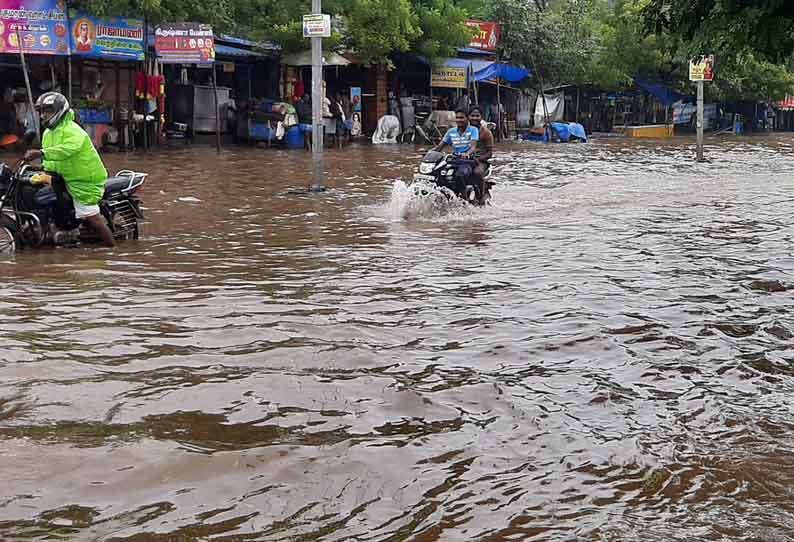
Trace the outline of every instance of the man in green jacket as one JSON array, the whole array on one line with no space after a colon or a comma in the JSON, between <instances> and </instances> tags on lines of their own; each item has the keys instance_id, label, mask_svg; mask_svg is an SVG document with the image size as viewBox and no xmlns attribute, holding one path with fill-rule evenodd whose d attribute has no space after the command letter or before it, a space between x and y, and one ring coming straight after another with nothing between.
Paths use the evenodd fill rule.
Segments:
<instances>
[{"instance_id":1,"label":"man in green jacket","mask_svg":"<svg viewBox=\"0 0 794 542\"><path fill-rule=\"evenodd\" d=\"M73 200L75 216L87 223L94 229L105 244L111 247L115 245L113 236L105 220L100 213L98 204L104 195L107 172L89 136L74 120L75 116L65 96L54 92L48 92L39 97L35 106L41 117L42 125L45 129L42 139L42 149L27 151L26 160L41 158L45 171L57 173L64 178L67 189Z\"/></svg>"}]
</instances>

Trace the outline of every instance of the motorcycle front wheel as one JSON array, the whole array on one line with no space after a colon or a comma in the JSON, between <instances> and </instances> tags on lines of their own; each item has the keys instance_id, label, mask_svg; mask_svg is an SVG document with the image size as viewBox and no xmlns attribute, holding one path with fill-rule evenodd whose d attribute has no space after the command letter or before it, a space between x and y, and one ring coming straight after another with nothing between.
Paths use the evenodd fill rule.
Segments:
<instances>
[{"instance_id":1,"label":"motorcycle front wheel","mask_svg":"<svg viewBox=\"0 0 794 542\"><path fill-rule=\"evenodd\" d=\"M14 235L11 230L6 227L0 227L0 255L10 255L15 253L16 247L16 239Z\"/></svg>"}]
</instances>

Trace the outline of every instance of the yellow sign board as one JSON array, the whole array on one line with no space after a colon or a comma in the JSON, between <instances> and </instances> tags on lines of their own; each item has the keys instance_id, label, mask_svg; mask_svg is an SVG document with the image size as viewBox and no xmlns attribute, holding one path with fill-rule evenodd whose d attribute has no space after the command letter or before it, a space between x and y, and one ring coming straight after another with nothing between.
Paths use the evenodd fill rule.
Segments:
<instances>
[{"instance_id":1,"label":"yellow sign board","mask_svg":"<svg viewBox=\"0 0 794 542\"><path fill-rule=\"evenodd\" d=\"M463 89L467 88L467 72L466 68L460 67L441 67L432 69L431 78L431 87L444 88L459 88Z\"/></svg>"},{"instance_id":2,"label":"yellow sign board","mask_svg":"<svg viewBox=\"0 0 794 542\"><path fill-rule=\"evenodd\" d=\"M714 73L714 54L709 55L704 55L690 60L689 71L689 77L690 81L713 81Z\"/></svg>"}]
</instances>

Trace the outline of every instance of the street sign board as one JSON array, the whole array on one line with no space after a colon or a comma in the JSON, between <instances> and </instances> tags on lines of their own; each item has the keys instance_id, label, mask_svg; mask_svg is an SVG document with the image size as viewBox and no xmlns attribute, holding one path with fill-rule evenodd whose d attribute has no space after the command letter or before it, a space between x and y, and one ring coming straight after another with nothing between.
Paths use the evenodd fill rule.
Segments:
<instances>
[{"instance_id":1,"label":"street sign board","mask_svg":"<svg viewBox=\"0 0 794 542\"><path fill-rule=\"evenodd\" d=\"M714 73L714 54L709 54L694 58L690 60L689 69L689 75L690 81L713 81Z\"/></svg>"},{"instance_id":2,"label":"street sign board","mask_svg":"<svg viewBox=\"0 0 794 542\"><path fill-rule=\"evenodd\" d=\"M66 11L66 2L54 0L0 0L0 54L18 53L21 46L26 54L47 55L69 55L69 42Z\"/></svg>"},{"instance_id":3,"label":"street sign board","mask_svg":"<svg viewBox=\"0 0 794 542\"><path fill-rule=\"evenodd\" d=\"M431 87L442 88L459 88L463 89L467 88L467 69L463 67L440 67L432 69L431 76Z\"/></svg>"},{"instance_id":4,"label":"street sign board","mask_svg":"<svg viewBox=\"0 0 794 542\"><path fill-rule=\"evenodd\" d=\"M144 61L144 20L115 17L102 19L83 13L78 13L70 22L71 51L73 55L117 60Z\"/></svg>"},{"instance_id":5,"label":"street sign board","mask_svg":"<svg viewBox=\"0 0 794 542\"><path fill-rule=\"evenodd\" d=\"M215 60L214 34L211 25L192 23L173 23L159 25L155 31L155 47L160 63L201 64L213 64Z\"/></svg>"},{"instance_id":6,"label":"street sign board","mask_svg":"<svg viewBox=\"0 0 794 542\"><path fill-rule=\"evenodd\" d=\"M496 52L501 36L501 25L497 23L475 20L467 20L466 25L475 32L469 44L470 48L491 52Z\"/></svg>"},{"instance_id":7,"label":"street sign board","mask_svg":"<svg viewBox=\"0 0 794 542\"><path fill-rule=\"evenodd\" d=\"M303 15L303 37L306 38L321 37L326 38L331 36L331 19L330 15L324 14Z\"/></svg>"}]
</instances>

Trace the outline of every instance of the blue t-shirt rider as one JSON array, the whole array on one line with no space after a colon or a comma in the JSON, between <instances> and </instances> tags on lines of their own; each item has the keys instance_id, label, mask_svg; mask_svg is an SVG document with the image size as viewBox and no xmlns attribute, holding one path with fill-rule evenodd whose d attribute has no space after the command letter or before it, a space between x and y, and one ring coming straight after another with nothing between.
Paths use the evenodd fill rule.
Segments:
<instances>
[{"instance_id":1,"label":"blue t-shirt rider","mask_svg":"<svg viewBox=\"0 0 794 542\"><path fill-rule=\"evenodd\" d=\"M455 178L461 189L465 189L466 183L466 179L471 176L473 172L474 158L477 148L477 144L479 140L479 129L469 124L468 116L465 111L458 109L456 112L456 127L450 128L445 135L440 143L431 150L441 151L447 146L452 146L454 156L462 160L456 162Z\"/></svg>"},{"instance_id":2,"label":"blue t-shirt rider","mask_svg":"<svg viewBox=\"0 0 794 542\"><path fill-rule=\"evenodd\" d=\"M453 150L453 154L460 158L469 159L474 155L479 137L479 129L470 125L467 114L462 110L456 110L456 126L448 130L442 140L433 150L440 151L447 146L451 146Z\"/></svg>"}]
</instances>

